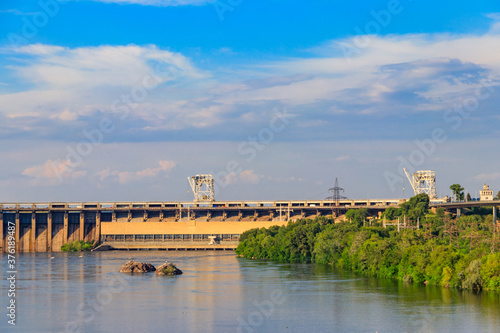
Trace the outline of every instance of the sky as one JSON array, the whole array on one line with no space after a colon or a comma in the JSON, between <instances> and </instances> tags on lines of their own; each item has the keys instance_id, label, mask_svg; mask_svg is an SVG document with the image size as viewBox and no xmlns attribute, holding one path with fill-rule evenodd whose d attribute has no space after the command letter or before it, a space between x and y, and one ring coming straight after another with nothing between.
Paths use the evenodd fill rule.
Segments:
<instances>
[{"instance_id":1,"label":"sky","mask_svg":"<svg viewBox=\"0 0 500 333\"><path fill-rule=\"evenodd\" d=\"M0 202L99 201L185 201L194 199L186 177L198 174L214 174L217 200L318 200L329 196L336 178L348 199L406 198L414 194L403 171L435 170L438 196L450 195L449 185L459 183L475 198L485 182L497 193L500 189L500 109L500 3L496 0L461 1L393 0L384 1L208 0L4 0L0 2Z\"/></svg>"}]
</instances>

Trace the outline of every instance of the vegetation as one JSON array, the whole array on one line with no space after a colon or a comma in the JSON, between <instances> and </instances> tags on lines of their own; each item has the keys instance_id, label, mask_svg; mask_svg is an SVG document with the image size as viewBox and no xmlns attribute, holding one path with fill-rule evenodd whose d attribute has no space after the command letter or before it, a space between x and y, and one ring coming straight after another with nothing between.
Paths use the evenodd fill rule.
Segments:
<instances>
[{"instance_id":1,"label":"vegetation","mask_svg":"<svg viewBox=\"0 0 500 333\"><path fill-rule=\"evenodd\" d=\"M373 227L363 227L364 212L346 214L347 223L336 223L332 218L318 217L313 220L307 219L299 220L282 227L274 226L268 229L252 229L242 234L236 253L247 258L262 258L283 261L309 261L332 265L339 268L349 269L361 274L389 278L395 278L406 282L423 283L478 291L483 289L492 290L500 290L500 236L493 226L491 215L481 214L465 214L458 219L452 219L442 211L432 214L428 213L429 201L427 195L420 195L412 198L398 209L388 208L383 214L386 219L393 219L402 214L413 219L420 218L420 229L417 229L415 219L412 228L401 228L399 233L395 227L383 228L381 220L372 220Z\"/></svg>"},{"instance_id":2,"label":"vegetation","mask_svg":"<svg viewBox=\"0 0 500 333\"><path fill-rule=\"evenodd\" d=\"M428 195L424 194L420 194L411 198L406 202L402 203L398 209L391 207L387 208L384 212L382 216L389 220L392 220L405 216L410 219L420 219L424 217L427 213L429 209L429 203L430 203Z\"/></svg>"},{"instance_id":3,"label":"vegetation","mask_svg":"<svg viewBox=\"0 0 500 333\"><path fill-rule=\"evenodd\" d=\"M90 251L92 247L93 243L91 242L79 241L75 241L73 242L68 242L63 245L62 244L61 250L64 252L69 252L86 251Z\"/></svg>"},{"instance_id":4,"label":"vegetation","mask_svg":"<svg viewBox=\"0 0 500 333\"><path fill-rule=\"evenodd\" d=\"M350 209L346 214L346 219L358 225L363 225L365 220L368 215L368 211L365 207L360 209Z\"/></svg>"},{"instance_id":5,"label":"vegetation","mask_svg":"<svg viewBox=\"0 0 500 333\"><path fill-rule=\"evenodd\" d=\"M464 188L459 184L454 184L450 186L451 191L452 190L456 201L463 201L464 199L464 191L463 193Z\"/></svg>"}]
</instances>

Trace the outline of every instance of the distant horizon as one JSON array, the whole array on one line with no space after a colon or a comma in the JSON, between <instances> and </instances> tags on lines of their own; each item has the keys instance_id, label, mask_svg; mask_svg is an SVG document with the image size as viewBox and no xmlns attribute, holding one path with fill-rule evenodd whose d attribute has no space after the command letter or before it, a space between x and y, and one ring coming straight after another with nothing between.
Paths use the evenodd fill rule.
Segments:
<instances>
[{"instance_id":1,"label":"distant horizon","mask_svg":"<svg viewBox=\"0 0 500 333\"><path fill-rule=\"evenodd\" d=\"M217 186L216 200L226 201L320 200L338 177L347 197L356 199L409 198L414 193L402 169L436 171L437 197L451 196L450 184L460 184L475 198L485 182L496 194L500 189L499 127L500 119L500 2L490 0L475 2L389 0L366 3L277 1L173 0L49 0L38 2L5 0L0 5L0 202L165 201L192 201L186 177L198 174L215 174Z\"/></svg>"}]
</instances>

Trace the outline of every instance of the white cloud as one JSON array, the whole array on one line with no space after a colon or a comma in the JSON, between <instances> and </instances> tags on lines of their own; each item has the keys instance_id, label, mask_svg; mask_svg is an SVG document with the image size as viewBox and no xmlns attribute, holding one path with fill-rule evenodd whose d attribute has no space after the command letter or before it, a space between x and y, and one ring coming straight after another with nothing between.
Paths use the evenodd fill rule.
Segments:
<instances>
[{"instance_id":1,"label":"white cloud","mask_svg":"<svg viewBox=\"0 0 500 333\"><path fill-rule=\"evenodd\" d=\"M63 121L75 121L77 118L78 120L78 114L74 112L72 112L68 109L65 109L63 112L51 115L50 118L55 119L59 119Z\"/></svg>"},{"instance_id":2,"label":"white cloud","mask_svg":"<svg viewBox=\"0 0 500 333\"><path fill-rule=\"evenodd\" d=\"M493 173L482 173L474 177L475 180L486 182L484 181L490 181L499 180L500 178L500 172L495 172Z\"/></svg>"},{"instance_id":3,"label":"white cloud","mask_svg":"<svg viewBox=\"0 0 500 333\"><path fill-rule=\"evenodd\" d=\"M383 98L388 93L394 93L406 89L413 90L424 98L433 99L447 95L451 98L471 87L471 82L453 82L441 75L444 66L457 66L457 73L448 74L451 76L460 74L460 65L465 69L476 65L477 69L491 70L497 78L500 73L500 59L492 54L500 51L500 36L484 36L476 37L462 36L450 41L430 41L425 34L414 38L411 42L404 40L409 36L375 38L371 47L363 51L362 55L349 59L341 57L298 59L272 64L272 68L281 75L286 74L302 73L313 74L310 78L286 84L280 84L269 87L236 90L220 97L218 101L226 103L240 103L261 100L281 100L292 105L298 105L327 100L350 104L364 103L368 107L385 102ZM416 69L393 73L381 71L384 65L404 64L415 65ZM491 49L494 53L470 51L485 48ZM458 55L460 61L454 62ZM331 53L338 53L332 48Z\"/></svg>"},{"instance_id":4,"label":"white cloud","mask_svg":"<svg viewBox=\"0 0 500 333\"><path fill-rule=\"evenodd\" d=\"M152 178L156 177L163 172L165 177L169 177L169 174L176 165L175 161L158 161L158 167L151 168L147 168L137 171L126 171L110 170L110 167L97 172L97 174L99 177L100 181L103 181L111 176L114 181L116 181L121 184L126 184L132 182L141 180L145 178Z\"/></svg>"},{"instance_id":5,"label":"white cloud","mask_svg":"<svg viewBox=\"0 0 500 333\"><path fill-rule=\"evenodd\" d=\"M27 81L37 84L45 89L50 88L58 88L93 89L103 86L121 86L132 87L143 84L146 79L149 86L156 82L149 78L154 74L154 79L160 83L187 78L197 79L206 78L206 73L195 68L187 58L180 54L160 49L152 45L140 47L135 45L119 46L109 46L69 48L48 45L36 44L18 48L15 53L33 56L33 60L28 66L12 66L11 68Z\"/></svg>"},{"instance_id":6,"label":"white cloud","mask_svg":"<svg viewBox=\"0 0 500 333\"><path fill-rule=\"evenodd\" d=\"M31 45L27 45L18 47L15 53L21 54L41 56L47 56L56 54L64 51L65 49L64 47L52 45L38 44L29 44Z\"/></svg>"},{"instance_id":7,"label":"white cloud","mask_svg":"<svg viewBox=\"0 0 500 333\"><path fill-rule=\"evenodd\" d=\"M9 84L16 86L20 83L27 83L34 88L0 95L0 112L9 118L28 117L48 118L66 120L75 120L78 115L88 115L98 111L112 113L116 101L121 105L127 105L133 112L134 116L154 120L165 118L171 119L180 116L176 123L189 123L189 118L191 111L199 113L203 110L192 102L191 95L181 94L176 85L187 85L193 89L198 89L196 82L210 79L210 73L195 67L189 59L181 54L160 49L153 45L143 46L129 45L70 48L50 45L36 44L18 48L14 51L3 51L31 58L29 62L23 61L8 67L20 80ZM214 118L211 111L205 116L194 115L199 122L194 122L202 126ZM165 89L173 90L166 94ZM67 111L70 104L72 111ZM206 121L201 121L204 116Z\"/></svg>"},{"instance_id":8,"label":"white cloud","mask_svg":"<svg viewBox=\"0 0 500 333\"><path fill-rule=\"evenodd\" d=\"M250 169L251 170L245 170L240 173L238 177L243 183L255 184L259 183L261 178L263 178L263 176L255 173L254 170Z\"/></svg>"},{"instance_id":9,"label":"white cloud","mask_svg":"<svg viewBox=\"0 0 500 333\"><path fill-rule=\"evenodd\" d=\"M262 175L256 174L254 170L252 169L246 169L248 170L244 170L239 173L232 172L228 174L225 178L222 179L225 185L246 184L257 184L265 177Z\"/></svg>"},{"instance_id":10,"label":"white cloud","mask_svg":"<svg viewBox=\"0 0 500 333\"><path fill-rule=\"evenodd\" d=\"M70 161L57 159L58 160L52 160L48 159L45 163L24 169L21 175L27 176L35 180L35 184L54 185L60 184L62 181L75 179L83 177L87 175L87 171L83 170L72 170L72 172L66 172L67 168L72 169Z\"/></svg>"}]
</instances>

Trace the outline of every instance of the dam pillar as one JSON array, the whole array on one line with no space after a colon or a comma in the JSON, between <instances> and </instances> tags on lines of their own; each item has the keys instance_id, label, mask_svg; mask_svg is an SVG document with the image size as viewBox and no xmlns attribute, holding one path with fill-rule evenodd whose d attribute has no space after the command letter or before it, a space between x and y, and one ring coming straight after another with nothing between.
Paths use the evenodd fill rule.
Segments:
<instances>
[{"instance_id":1,"label":"dam pillar","mask_svg":"<svg viewBox=\"0 0 500 333\"><path fill-rule=\"evenodd\" d=\"M65 211L64 214L63 234L63 238L62 243L65 244L67 243L68 239L68 215L69 215L67 211Z\"/></svg>"},{"instance_id":2,"label":"dam pillar","mask_svg":"<svg viewBox=\"0 0 500 333\"><path fill-rule=\"evenodd\" d=\"M34 209L32 212L31 222L30 239L30 252L36 252L36 214Z\"/></svg>"},{"instance_id":3,"label":"dam pillar","mask_svg":"<svg viewBox=\"0 0 500 333\"><path fill-rule=\"evenodd\" d=\"M497 207L495 206L493 206L493 222L495 226L497 222Z\"/></svg>"},{"instance_id":4,"label":"dam pillar","mask_svg":"<svg viewBox=\"0 0 500 333\"><path fill-rule=\"evenodd\" d=\"M20 220L19 211L16 211L15 216L15 243L16 253L19 253L20 249Z\"/></svg>"},{"instance_id":5,"label":"dam pillar","mask_svg":"<svg viewBox=\"0 0 500 333\"><path fill-rule=\"evenodd\" d=\"M5 250L4 235L4 225L3 218L3 214L0 210L0 242L1 250L0 252L6 252Z\"/></svg>"},{"instance_id":6,"label":"dam pillar","mask_svg":"<svg viewBox=\"0 0 500 333\"><path fill-rule=\"evenodd\" d=\"M95 241L100 242L101 234L101 213L102 212L98 211L96 213L96 224L95 237Z\"/></svg>"},{"instance_id":7,"label":"dam pillar","mask_svg":"<svg viewBox=\"0 0 500 333\"><path fill-rule=\"evenodd\" d=\"M48 252L52 252L52 214L49 210L47 217L47 250Z\"/></svg>"},{"instance_id":8,"label":"dam pillar","mask_svg":"<svg viewBox=\"0 0 500 333\"><path fill-rule=\"evenodd\" d=\"M84 211L81 211L79 217L79 239L80 241L84 241L85 234L84 221Z\"/></svg>"},{"instance_id":9,"label":"dam pillar","mask_svg":"<svg viewBox=\"0 0 500 333\"><path fill-rule=\"evenodd\" d=\"M457 218L459 218L461 217L461 208L457 208L457 214L456 212Z\"/></svg>"}]
</instances>

